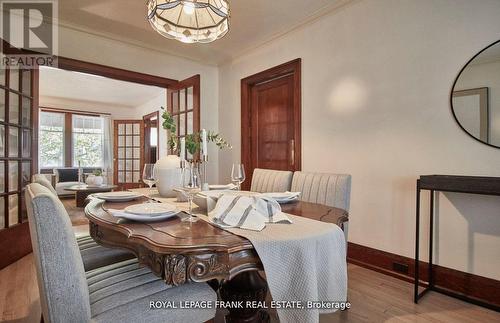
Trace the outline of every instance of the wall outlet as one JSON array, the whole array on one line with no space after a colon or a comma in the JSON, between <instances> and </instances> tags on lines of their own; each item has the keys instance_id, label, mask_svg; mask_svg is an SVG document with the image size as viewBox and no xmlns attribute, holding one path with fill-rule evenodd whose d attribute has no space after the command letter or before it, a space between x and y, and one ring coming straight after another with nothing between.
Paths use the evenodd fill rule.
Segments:
<instances>
[{"instance_id":1,"label":"wall outlet","mask_svg":"<svg viewBox=\"0 0 500 323\"><path fill-rule=\"evenodd\" d=\"M393 270L400 273L407 274L408 274L409 270L409 268L407 264L397 263L398 262L393 262Z\"/></svg>"}]
</instances>

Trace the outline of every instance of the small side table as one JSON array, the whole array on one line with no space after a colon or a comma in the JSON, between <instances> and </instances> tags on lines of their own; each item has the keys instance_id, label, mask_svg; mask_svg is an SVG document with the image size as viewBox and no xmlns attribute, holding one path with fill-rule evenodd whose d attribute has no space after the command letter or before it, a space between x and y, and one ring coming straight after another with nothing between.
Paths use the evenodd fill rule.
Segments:
<instances>
[{"instance_id":1,"label":"small side table","mask_svg":"<svg viewBox=\"0 0 500 323\"><path fill-rule=\"evenodd\" d=\"M434 230L434 201L436 192L453 192L473 194L500 196L500 177L459 176L449 175L424 175L417 179L416 188L416 221L414 283L414 303L418 303L419 299L429 291L433 291L437 292L498 311L500 310L498 306L464 295L436 286L433 268ZM420 278L419 266L420 260L419 250L420 238L420 197L422 189L430 191L429 228L428 236L429 238L429 255L427 271L428 271L428 282L424 286L423 291L419 292Z\"/></svg>"},{"instance_id":2,"label":"small side table","mask_svg":"<svg viewBox=\"0 0 500 323\"><path fill-rule=\"evenodd\" d=\"M82 208L86 206L86 202L87 197L91 194L102 192L109 192L118 187L115 185L109 185L91 186L84 184L74 185L64 189L70 191L75 191L75 196L76 206Z\"/></svg>"}]
</instances>

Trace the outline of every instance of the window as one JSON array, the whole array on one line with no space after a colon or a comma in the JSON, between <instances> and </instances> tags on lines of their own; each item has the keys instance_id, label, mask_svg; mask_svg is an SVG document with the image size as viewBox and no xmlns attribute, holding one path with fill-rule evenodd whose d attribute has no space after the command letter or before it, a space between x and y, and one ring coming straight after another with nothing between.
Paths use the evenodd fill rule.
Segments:
<instances>
[{"instance_id":1,"label":"window","mask_svg":"<svg viewBox=\"0 0 500 323\"><path fill-rule=\"evenodd\" d=\"M48 112L42 111L40 114L40 137L39 141L40 143L39 147L40 151L40 167L44 168L59 167L64 166L64 135L65 115L64 113Z\"/></svg>"},{"instance_id":2,"label":"window","mask_svg":"<svg viewBox=\"0 0 500 323\"><path fill-rule=\"evenodd\" d=\"M72 119L72 134L73 166L92 167L103 167L104 140L103 119L99 117L91 116L77 115L73 114Z\"/></svg>"},{"instance_id":3,"label":"window","mask_svg":"<svg viewBox=\"0 0 500 323\"><path fill-rule=\"evenodd\" d=\"M40 168L48 170L57 167L76 167L80 164L83 167L103 167L104 162L104 118L96 115L87 115L47 108L43 108L40 112L39 143L39 160Z\"/></svg>"}]
</instances>

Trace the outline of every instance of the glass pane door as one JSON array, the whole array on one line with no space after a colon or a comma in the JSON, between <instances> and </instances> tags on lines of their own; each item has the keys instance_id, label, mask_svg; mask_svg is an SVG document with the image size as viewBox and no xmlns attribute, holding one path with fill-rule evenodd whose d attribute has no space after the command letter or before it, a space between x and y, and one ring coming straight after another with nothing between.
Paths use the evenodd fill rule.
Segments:
<instances>
[{"instance_id":1,"label":"glass pane door","mask_svg":"<svg viewBox=\"0 0 500 323\"><path fill-rule=\"evenodd\" d=\"M196 75L188 79L181 81L176 89L169 89L167 93L168 97L168 110L172 116L177 125L177 131L176 135L180 137L184 137L187 135L199 132L200 128L200 76ZM189 155L187 156L188 160L194 157ZM169 153L173 153L171 150Z\"/></svg>"},{"instance_id":2,"label":"glass pane door","mask_svg":"<svg viewBox=\"0 0 500 323\"><path fill-rule=\"evenodd\" d=\"M33 172L37 170L37 142L32 140L37 130L38 121L38 97L33 95L38 93L38 70L17 68L6 69L2 68L0 72L0 256L0 269L12 263L31 252L32 248L30 239L24 195L25 187L31 180Z\"/></svg>"},{"instance_id":3,"label":"glass pane door","mask_svg":"<svg viewBox=\"0 0 500 323\"><path fill-rule=\"evenodd\" d=\"M27 215L24 203L24 188L30 182L33 171L33 149L37 149L33 144L33 133L34 129L33 116L38 107L34 107L32 85L37 74L34 70L13 68L2 71L0 75L0 232L27 221Z\"/></svg>"},{"instance_id":4,"label":"glass pane door","mask_svg":"<svg viewBox=\"0 0 500 323\"><path fill-rule=\"evenodd\" d=\"M132 188L141 186L141 176L144 157L143 153L144 133L144 128L142 120L114 120L114 127L115 138L114 143L114 154L115 158L114 169L114 182L122 189Z\"/></svg>"}]
</instances>

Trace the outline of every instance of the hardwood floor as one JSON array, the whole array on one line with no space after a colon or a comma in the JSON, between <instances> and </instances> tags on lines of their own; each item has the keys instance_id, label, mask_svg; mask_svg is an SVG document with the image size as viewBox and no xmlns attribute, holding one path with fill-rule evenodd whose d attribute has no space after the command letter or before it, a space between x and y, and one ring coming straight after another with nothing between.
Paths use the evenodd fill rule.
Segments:
<instances>
[{"instance_id":1,"label":"hardwood floor","mask_svg":"<svg viewBox=\"0 0 500 323\"><path fill-rule=\"evenodd\" d=\"M341 322L444 322L448 323L457 322L500 322L500 313L470 304L439 294L430 292L417 306L412 301L412 284L354 265L349 265L349 299L352 305L350 310L321 316L320 323ZM0 322L9 322L24 323L39 322L40 308L33 255L31 254L0 271Z\"/></svg>"},{"instance_id":2,"label":"hardwood floor","mask_svg":"<svg viewBox=\"0 0 500 323\"><path fill-rule=\"evenodd\" d=\"M349 300L352 305L350 310L320 316L320 323L341 322L443 322L447 323L488 322L500 322L500 313L493 311L436 293L430 292L416 306L412 300L413 284L354 265L349 264L348 268L349 282ZM24 323L39 322L40 314L40 307L33 254L29 255L0 271L0 322L9 322ZM74 231L77 236L88 232L88 225L78 225L81 221L75 221ZM83 209L69 208L71 219L82 219ZM223 323L219 314L215 323Z\"/></svg>"},{"instance_id":3,"label":"hardwood floor","mask_svg":"<svg viewBox=\"0 0 500 323\"><path fill-rule=\"evenodd\" d=\"M5 268L0 271L0 322L24 322L28 323L40 321L41 312L33 254L29 254L13 264Z\"/></svg>"}]
</instances>

